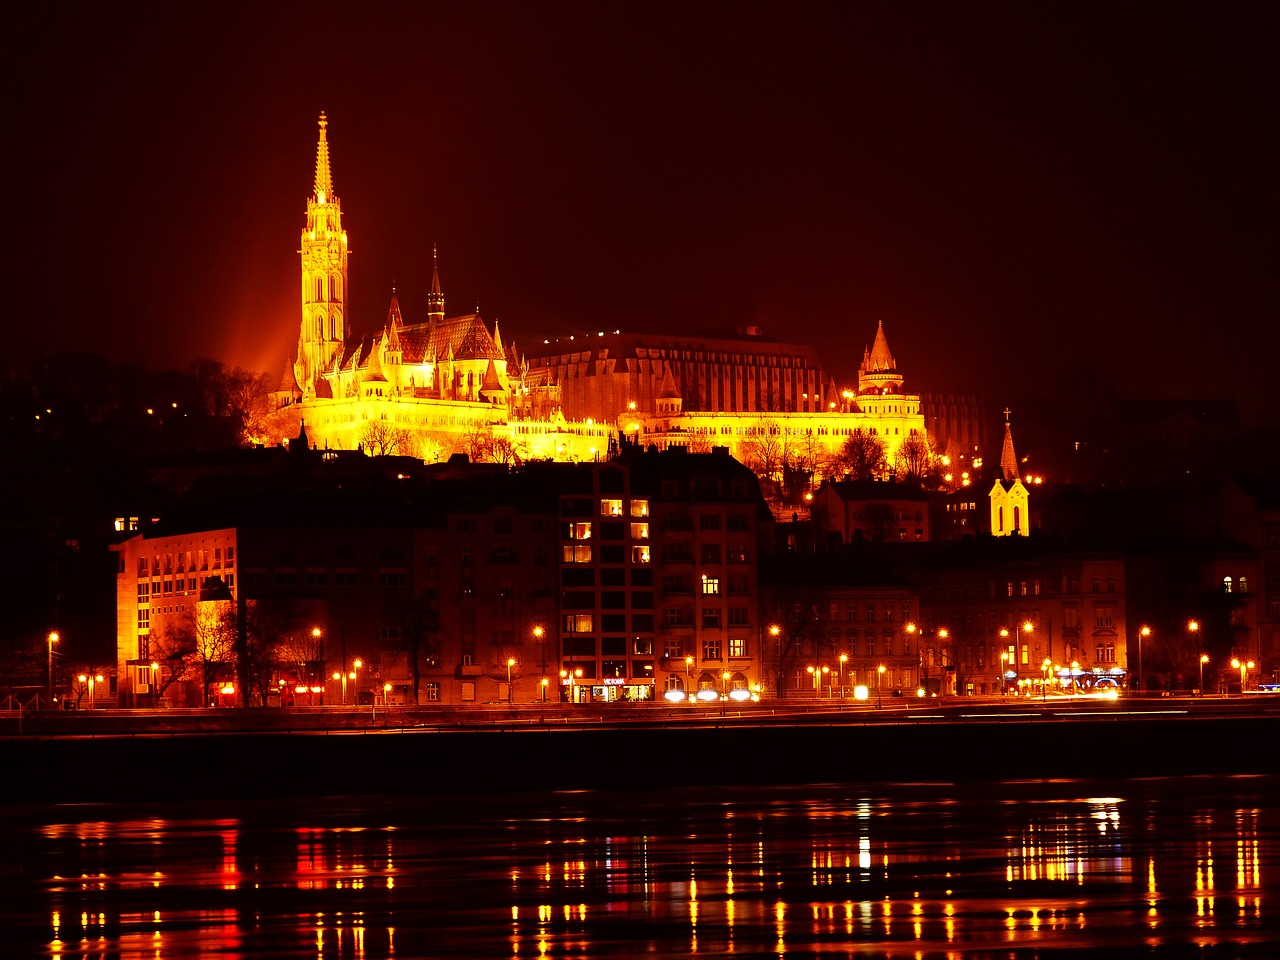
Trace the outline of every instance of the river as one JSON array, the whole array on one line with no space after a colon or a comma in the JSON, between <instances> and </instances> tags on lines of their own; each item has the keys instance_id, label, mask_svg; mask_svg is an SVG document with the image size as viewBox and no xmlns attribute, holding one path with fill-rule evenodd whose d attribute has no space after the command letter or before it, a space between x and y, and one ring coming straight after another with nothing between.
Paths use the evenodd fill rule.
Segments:
<instances>
[{"instance_id":1,"label":"river","mask_svg":"<svg viewBox=\"0 0 1280 960\"><path fill-rule=\"evenodd\" d=\"M125 960L188 958L652 957L659 956L959 958L1106 957L1280 957L1280 780L1254 777L936 785L681 788L677 758L670 758L671 784L658 790L629 787L622 771L616 789L413 799L390 795L292 800L28 806L3 808L0 925L4 957L68 957Z\"/></svg>"}]
</instances>

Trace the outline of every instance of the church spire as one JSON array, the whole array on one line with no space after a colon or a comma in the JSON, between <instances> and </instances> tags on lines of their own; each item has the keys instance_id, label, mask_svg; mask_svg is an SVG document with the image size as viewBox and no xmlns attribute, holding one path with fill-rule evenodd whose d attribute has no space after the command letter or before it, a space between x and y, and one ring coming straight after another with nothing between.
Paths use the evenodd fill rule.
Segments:
<instances>
[{"instance_id":1,"label":"church spire","mask_svg":"<svg viewBox=\"0 0 1280 960\"><path fill-rule=\"evenodd\" d=\"M1011 412L1006 406L1004 413L1006 418L1000 465L1004 481L1011 481L1017 479L1019 475L1018 461L1015 453L1009 417Z\"/></svg>"},{"instance_id":2,"label":"church spire","mask_svg":"<svg viewBox=\"0 0 1280 960\"><path fill-rule=\"evenodd\" d=\"M433 243L433 264L431 288L427 298L429 323L433 325L444 319L445 311L445 305L440 283L438 271L438 246Z\"/></svg>"},{"instance_id":3,"label":"church spire","mask_svg":"<svg viewBox=\"0 0 1280 960\"><path fill-rule=\"evenodd\" d=\"M347 282L348 240L342 226L340 201L333 191L331 166L327 136L327 118L323 111L320 115L313 192L307 203L306 223L302 231L300 248L302 283L301 318L299 344L300 383L306 389L329 369L335 356L340 355L349 330L345 309Z\"/></svg>"},{"instance_id":4,"label":"church spire","mask_svg":"<svg viewBox=\"0 0 1280 960\"><path fill-rule=\"evenodd\" d=\"M319 117L319 137L315 169L315 178L313 194L318 203L322 204L333 198L332 180L327 139L327 121L326 114L322 111Z\"/></svg>"}]
</instances>

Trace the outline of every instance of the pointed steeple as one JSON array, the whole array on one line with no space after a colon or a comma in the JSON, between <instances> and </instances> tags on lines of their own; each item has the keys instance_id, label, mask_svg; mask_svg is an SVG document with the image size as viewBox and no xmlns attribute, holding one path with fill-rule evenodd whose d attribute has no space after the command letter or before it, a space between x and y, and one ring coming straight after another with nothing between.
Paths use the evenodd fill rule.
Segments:
<instances>
[{"instance_id":1,"label":"pointed steeple","mask_svg":"<svg viewBox=\"0 0 1280 960\"><path fill-rule=\"evenodd\" d=\"M319 117L319 137L315 170L315 178L313 195L318 203L322 204L333 199L332 179L327 140L327 121L326 114L322 111Z\"/></svg>"},{"instance_id":2,"label":"pointed steeple","mask_svg":"<svg viewBox=\"0 0 1280 960\"><path fill-rule=\"evenodd\" d=\"M895 369L895 364L887 343L887 339L884 333L882 320L878 325L873 345L870 351L869 358L871 369L877 371L890 371Z\"/></svg>"},{"instance_id":3,"label":"pointed steeple","mask_svg":"<svg viewBox=\"0 0 1280 960\"><path fill-rule=\"evenodd\" d=\"M401 349L400 334L404 326L402 315L395 289L393 285L389 310L385 327L388 349L397 351Z\"/></svg>"},{"instance_id":4,"label":"pointed steeple","mask_svg":"<svg viewBox=\"0 0 1280 960\"><path fill-rule=\"evenodd\" d=\"M876 334L871 348L865 351L858 378L858 391L859 395L886 394L898 394L902 392L903 377L896 372L896 364L890 351L881 320L878 324Z\"/></svg>"},{"instance_id":5,"label":"pointed steeple","mask_svg":"<svg viewBox=\"0 0 1280 960\"><path fill-rule=\"evenodd\" d=\"M1004 411L1006 419L1000 464L1003 478L1006 482L1018 479L1019 475L1018 461L1015 453L1009 417L1011 411L1006 407Z\"/></svg>"},{"instance_id":6,"label":"pointed steeple","mask_svg":"<svg viewBox=\"0 0 1280 960\"><path fill-rule=\"evenodd\" d=\"M504 355L505 353L500 335L497 318L495 318L494 326L493 341L496 349L500 355Z\"/></svg>"},{"instance_id":7,"label":"pointed steeple","mask_svg":"<svg viewBox=\"0 0 1280 960\"><path fill-rule=\"evenodd\" d=\"M429 323L433 325L445 318L445 303L441 288L438 270L438 246L433 243L433 264L431 288L427 298Z\"/></svg>"}]
</instances>

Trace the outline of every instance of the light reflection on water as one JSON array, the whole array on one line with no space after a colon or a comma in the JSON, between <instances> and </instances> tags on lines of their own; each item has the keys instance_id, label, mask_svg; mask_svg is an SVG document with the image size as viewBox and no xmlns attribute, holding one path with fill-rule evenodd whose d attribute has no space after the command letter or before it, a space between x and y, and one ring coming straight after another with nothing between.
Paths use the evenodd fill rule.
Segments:
<instances>
[{"instance_id":1,"label":"light reflection on water","mask_svg":"<svg viewBox=\"0 0 1280 960\"><path fill-rule=\"evenodd\" d=\"M350 798L140 810L103 806L9 812L1 877L0 935L19 955L162 960L181 957L550 957L727 954L744 957L870 956L923 958L1027 957L1080 952L1120 956L1212 949L1212 957L1273 957L1280 934L1275 912L1280 885L1280 785L1270 779L1147 781L1098 792L1087 783L1005 784L972 789L934 786L560 794L476 799Z\"/></svg>"}]
</instances>

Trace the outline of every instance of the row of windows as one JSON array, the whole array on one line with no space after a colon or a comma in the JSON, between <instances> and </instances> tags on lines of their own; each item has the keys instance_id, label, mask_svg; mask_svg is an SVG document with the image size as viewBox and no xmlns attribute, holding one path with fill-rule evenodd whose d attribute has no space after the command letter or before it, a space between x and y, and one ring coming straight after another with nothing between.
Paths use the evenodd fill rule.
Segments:
<instances>
[{"instance_id":1,"label":"row of windows","mask_svg":"<svg viewBox=\"0 0 1280 960\"><path fill-rule=\"evenodd\" d=\"M561 555L562 562L568 564L582 564L595 562L597 555L590 544L567 544L562 546ZM624 563L629 555L624 545L603 545L598 554L600 563ZM647 545L632 545L629 551L630 562L637 564L648 564L651 560L651 548Z\"/></svg>"},{"instance_id":2,"label":"row of windows","mask_svg":"<svg viewBox=\"0 0 1280 960\"><path fill-rule=\"evenodd\" d=\"M223 548L217 547L211 553L204 549L163 554L163 558L158 554L151 557L139 557L137 563L137 574L139 578L150 576L155 577L177 573L194 572L223 567L224 561ZM235 559L235 546L226 546L225 561L227 566L233 566Z\"/></svg>"}]
</instances>

